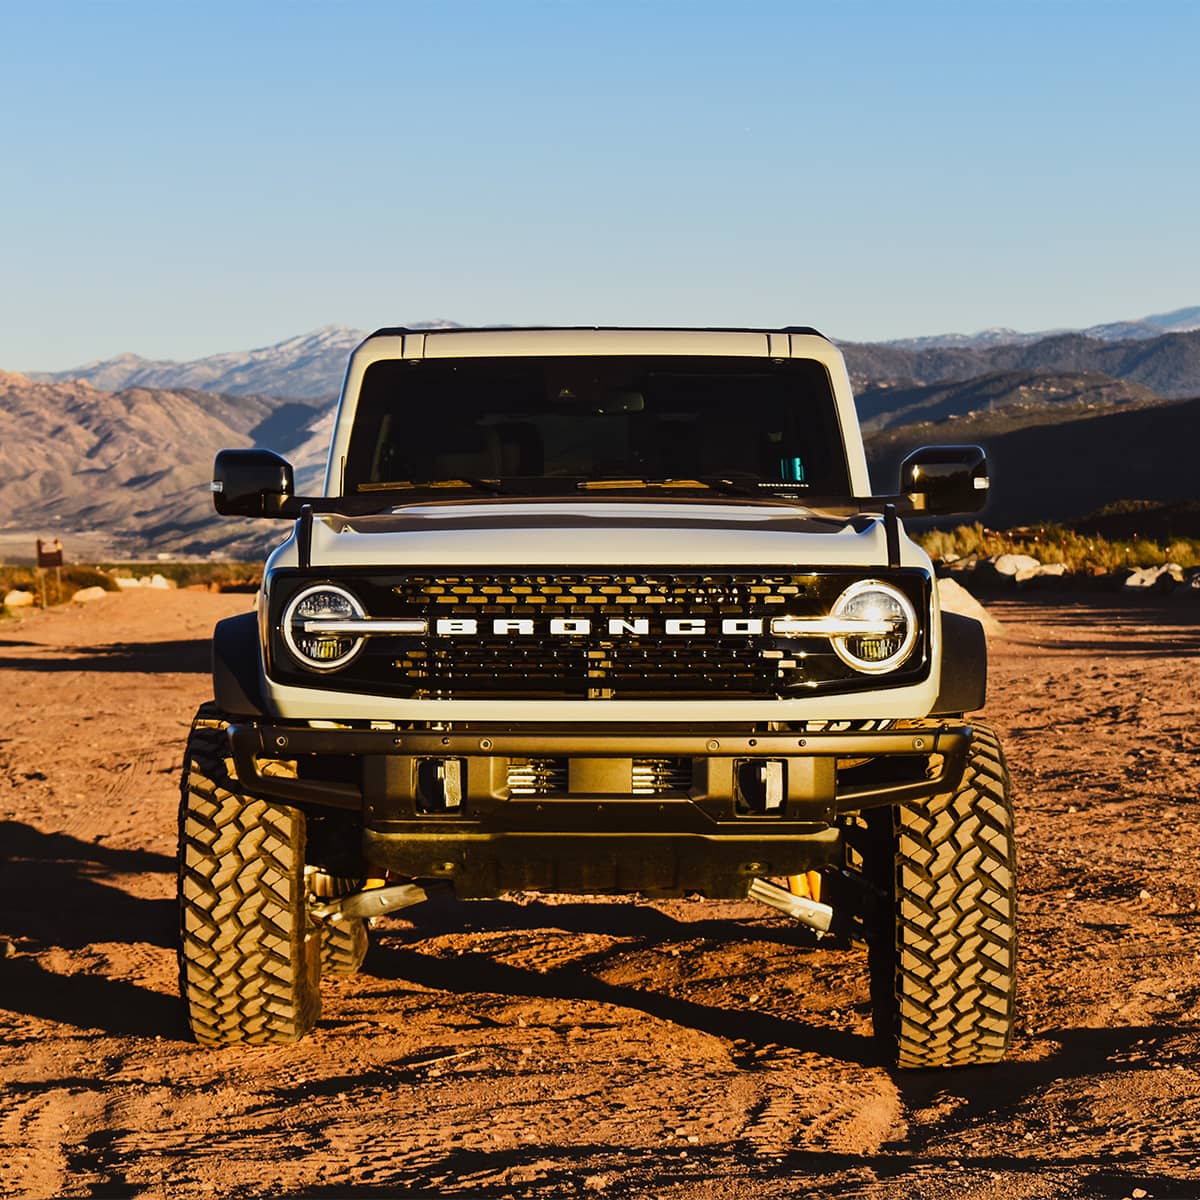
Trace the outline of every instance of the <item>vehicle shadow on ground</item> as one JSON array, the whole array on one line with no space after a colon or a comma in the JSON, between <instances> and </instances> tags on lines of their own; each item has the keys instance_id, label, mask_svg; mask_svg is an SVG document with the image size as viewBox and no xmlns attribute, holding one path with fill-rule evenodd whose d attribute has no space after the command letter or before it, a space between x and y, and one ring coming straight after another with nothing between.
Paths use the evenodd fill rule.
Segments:
<instances>
[{"instance_id":1,"label":"vehicle shadow on ground","mask_svg":"<svg viewBox=\"0 0 1200 1200\"><path fill-rule=\"evenodd\" d=\"M523 999L545 999L603 1004L630 1009L729 1041L782 1046L821 1054L862 1065L878 1064L880 1055L873 1038L768 1014L722 1008L626 985L610 984L588 972L585 964L573 963L537 971L498 962L483 953L466 953L446 959L403 947L375 946L368 961L368 972L377 978L411 983L457 994L485 993Z\"/></svg>"},{"instance_id":2,"label":"vehicle shadow on ground","mask_svg":"<svg viewBox=\"0 0 1200 1200\"><path fill-rule=\"evenodd\" d=\"M166 673L210 673L212 665L210 637L162 642L124 642L79 647L69 655L46 655L32 654L0 658L0 669L35 672L61 672L72 671ZM0 641L0 651L15 644Z\"/></svg>"},{"instance_id":3,"label":"vehicle shadow on ground","mask_svg":"<svg viewBox=\"0 0 1200 1200\"><path fill-rule=\"evenodd\" d=\"M0 960L0 991L4 997L0 1007L29 1016L73 1026L83 1030L97 1029L109 1035L130 1035L148 1038L157 1036L183 1037L182 1013L178 998L151 991L129 982L86 972L64 975L43 969L33 957L22 956Z\"/></svg>"},{"instance_id":4,"label":"vehicle shadow on ground","mask_svg":"<svg viewBox=\"0 0 1200 1200\"><path fill-rule=\"evenodd\" d=\"M549 903L538 900L522 903L505 900L457 901L451 895L432 893L429 902L402 913L420 938L477 931L560 930L564 932L634 938L652 943L703 940L726 943L755 940L807 949L818 947L818 940L810 930L787 918L776 916L763 905L761 917L746 919L706 916L691 920L670 915L648 903L599 903L592 901ZM832 938L819 944L826 949L844 948Z\"/></svg>"},{"instance_id":5,"label":"vehicle shadow on ground","mask_svg":"<svg viewBox=\"0 0 1200 1200\"><path fill-rule=\"evenodd\" d=\"M180 1026L177 1001L133 984L86 971L65 975L46 969L35 955L48 949L84 950L99 943L140 944L172 949L175 945L175 906L172 901L137 897L122 889L116 877L132 874L175 872L173 858L141 850L122 850L85 842L63 833L46 833L19 822L1 821L0 826L0 938L11 944L12 956L0 958L0 1004L9 1010L87 1028L151 1036L175 1031Z\"/></svg>"}]
</instances>

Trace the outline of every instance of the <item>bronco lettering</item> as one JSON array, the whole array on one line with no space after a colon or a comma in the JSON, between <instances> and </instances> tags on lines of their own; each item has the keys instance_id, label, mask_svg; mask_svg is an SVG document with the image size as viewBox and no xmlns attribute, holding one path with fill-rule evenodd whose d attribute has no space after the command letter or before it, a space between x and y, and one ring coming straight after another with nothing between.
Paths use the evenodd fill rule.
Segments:
<instances>
[{"instance_id":1,"label":"bronco lettering","mask_svg":"<svg viewBox=\"0 0 1200 1200\"><path fill-rule=\"evenodd\" d=\"M576 637L599 632L590 618L554 618L542 629L531 619L496 618L490 622L490 635L499 637L544 635ZM672 636L704 635L710 632L707 618L674 618L663 621L661 630L653 631ZM435 621L436 636L470 636L479 634L481 622L476 618L442 618ZM606 634L613 637L634 636L648 636L652 633L650 621L644 618L632 619L610 618L606 624ZM760 618L728 618L720 621L720 634L748 636L763 635L765 621Z\"/></svg>"}]
</instances>

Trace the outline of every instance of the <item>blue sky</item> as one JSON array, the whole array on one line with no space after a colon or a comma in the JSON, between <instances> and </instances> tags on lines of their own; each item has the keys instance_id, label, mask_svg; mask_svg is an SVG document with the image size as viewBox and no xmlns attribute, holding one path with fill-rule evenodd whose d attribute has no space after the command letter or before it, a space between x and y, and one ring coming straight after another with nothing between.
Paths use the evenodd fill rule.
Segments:
<instances>
[{"instance_id":1,"label":"blue sky","mask_svg":"<svg viewBox=\"0 0 1200 1200\"><path fill-rule=\"evenodd\" d=\"M812 324L839 338L874 339L1006 325L1024 329L1077 326L1200 304L1199 4L1102 0L764 3L653 2L169 3L0 0L0 369L55 369L126 351L174 359L261 345L332 322L361 328L444 316L464 323Z\"/></svg>"}]
</instances>

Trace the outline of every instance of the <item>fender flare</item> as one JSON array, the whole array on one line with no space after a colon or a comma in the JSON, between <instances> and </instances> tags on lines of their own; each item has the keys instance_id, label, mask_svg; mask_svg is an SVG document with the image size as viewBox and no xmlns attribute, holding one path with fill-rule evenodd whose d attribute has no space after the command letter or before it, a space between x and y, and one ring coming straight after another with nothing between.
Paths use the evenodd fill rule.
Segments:
<instances>
[{"instance_id":1,"label":"fender flare","mask_svg":"<svg viewBox=\"0 0 1200 1200\"><path fill-rule=\"evenodd\" d=\"M257 613L248 612L217 622L212 639L212 670L214 699L219 710L232 716L266 716L260 680L260 666L261 654Z\"/></svg>"},{"instance_id":2,"label":"fender flare","mask_svg":"<svg viewBox=\"0 0 1200 1200\"><path fill-rule=\"evenodd\" d=\"M987 647L985 631L981 622L965 615L942 611L942 655L940 688L931 715L959 715L982 709L986 699L987 677Z\"/></svg>"}]
</instances>

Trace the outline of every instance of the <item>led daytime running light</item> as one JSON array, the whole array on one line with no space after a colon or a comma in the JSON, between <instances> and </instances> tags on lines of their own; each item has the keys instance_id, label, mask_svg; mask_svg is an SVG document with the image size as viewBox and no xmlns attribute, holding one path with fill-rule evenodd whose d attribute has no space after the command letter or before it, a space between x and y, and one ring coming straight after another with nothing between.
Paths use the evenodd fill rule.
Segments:
<instances>
[{"instance_id":1,"label":"led daytime running light","mask_svg":"<svg viewBox=\"0 0 1200 1200\"><path fill-rule=\"evenodd\" d=\"M318 584L304 589L295 595L285 608L281 625L283 639L292 656L305 668L318 671L331 671L345 666L359 653L365 643L363 637L320 626L339 622L361 620L366 616L363 607L356 597L343 588L329 584ZM310 623L317 628L311 631L308 627Z\"/></svg>"},{"instance_id":2,"label":"led daytime running light","mask_svg":"<svg viewBox=\"0 0 1200 1200\"><path fill-rule=\"evenodd\" d=\"M911 602L905 594L893 585L877 580L863 580L851 585L839 597L832 610L832 616L888 625L891 631L881 635L876 633L834 636L830 641L839 658L856 671L866 674L884 674L895 670L908 660L916 646L918 627L916 613Z\"/></svg>"}]
</instances>

